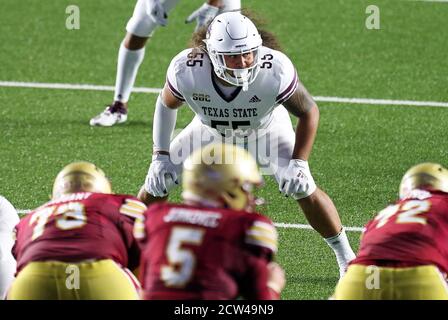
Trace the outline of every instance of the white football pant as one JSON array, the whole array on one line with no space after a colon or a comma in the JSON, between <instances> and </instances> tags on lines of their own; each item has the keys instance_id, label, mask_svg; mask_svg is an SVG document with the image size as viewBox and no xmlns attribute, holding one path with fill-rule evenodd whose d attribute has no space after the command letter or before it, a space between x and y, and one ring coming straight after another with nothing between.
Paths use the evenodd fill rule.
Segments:
<instances>
[{"instance_id":1,"label":"white football pant","mask_svg":"<svg viewBox=\"0 0 448 320\"><path fill-rule=\"evenodd\" d=\"M8 289L14 278L14 275L16 271L16 262L11 252L13 245L14 245L13 232L15 225L20 221L16 211L9 201L4 198L5 197L0 196L0 300L4 299Z\"/></svg>"},{"instance_id":2,"label":"white football pant","mask_svg":"<svg viewBox=\"0 0 448 320\"><path fill-rule=\"evenodd\" d=\"M250 134L247 138L239 137L233 137L225 138L215 130L203 124L197 116L173 139L170 145L170 157L177 170L178 176L181 175L183 162L193 151L210 143L219 142L231 143L239 145L249 151L252 155L256 159L262 173L269 175L273 174L278 182L283 173L287 168L291 159L295 141L295 134L288 111L282 106L279 106L273 110L271 122L263 129L259 129L256 133Z\"/></svg>"}]
</instances>

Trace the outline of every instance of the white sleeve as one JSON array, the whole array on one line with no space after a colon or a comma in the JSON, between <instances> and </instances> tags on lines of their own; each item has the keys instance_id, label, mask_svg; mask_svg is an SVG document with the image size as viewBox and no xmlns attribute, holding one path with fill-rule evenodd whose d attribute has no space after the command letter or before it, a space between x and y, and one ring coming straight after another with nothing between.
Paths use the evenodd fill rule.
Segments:
<instances>
[{"instance_id":1,"label":"white sleeve","mask_svg":"<svg viewBox=\"0 0 448 320\"><path fill-rule=\"evenodd\" d=\"M175 127L177 116L177 110L168 108L159 94L156 105L153 122L153 151L169 151L171 137ZM185 100L178 85L177 76L182 70L182 57L185 57L187 50L184 50L173 58L167 70L166 85L172 94L181 101L185 101Z\"/></svg>"},{"instance_id":2,"label":"white sleeve","mask_svg":"<svg viewBox=\"0 0 448 320\"><path fill-rule=\"evenodd\" d=\"M174 57L169 66L167 72L166 82L172 94L178 99L182 101L186 101L182 94L178 84L177 78L177 74L179 74L181 63L179 63L179 61L184 54L182 52L175 57Z\"/></svg>"},{"instance_id":3,"label":"white sleeve","mask_svg":"<svg viewBox=\"0 0 448 320\"><path fill-rule=\"evenodd\" d=\"M153 124L153 152L158 151L164 151L169 152L170 146L171 137L173 133L175 126L177 118L177 109L171 109L164 104L163 100L160 94L157 99L156 104L154 115Z\"/></svg>"},{"instance_id":4,"label":"white sleeve","mask_svg":"<svg viewBox=\"0 0 448 320\"><path fill-rule=\"evenodd\" d=\"M14 244L13 233L14 228L20 220L16 211L10 202L0 195L0 299L3 299L14 277L16 270L16 262L11 252L12 248Z\"/></svg>"},{"instance_id":5,"label":"white sleeve","mask_svg":"<svg viewBox=\"0 0 448 320\"><path fill-rule=\"evenodd\" d=\"M289 58L284 54L280 52L275 53L278 57L278 63L277 67L279 68L280 78L280 85L279 92L276 98L276 103L281 104L290 98L297 88L298 84L298 77L297 72L294 66Z\"/></svg>"}]
</instances>

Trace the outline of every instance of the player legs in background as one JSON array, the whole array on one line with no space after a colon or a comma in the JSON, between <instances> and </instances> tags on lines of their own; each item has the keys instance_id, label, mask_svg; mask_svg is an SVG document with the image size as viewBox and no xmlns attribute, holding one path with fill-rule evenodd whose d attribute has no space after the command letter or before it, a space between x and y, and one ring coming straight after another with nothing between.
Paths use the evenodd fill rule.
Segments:
<instances>
[{"instance_id":1,"label":"player legs in background","mask_svg":"<svg viewBox=\"0 0 448 320\"><path fill-rule=\"evenodd\" d=\"M127 119L128 106L128 102L137 74L139 68L145 56L145 45L158 25L165 26L168 24L167 17L168 13L175 7L179 0L138 0L132 17L129 21L126 27L127 34L120 46L118 57L114 99L113 103L107 106L105 110L95 117L90 120L90 125L95 126L112 126L116 124L124 123ZM188 17L186 22L197 21L197 28L212 19L220 12L238 10L241 6L241 0L209 0Z\"/></svg>"},{"instance_id":2,"label":"player legs in background","mask_svg":"<svg viewBox=\"0 0 448 320\"><path fill-rule=\"evenodd\" d=\"M165 1L151 0L138 0L131 18L128 22L126 28L127 33L123 41L120 46L118 56L114 98L114 102L110 105L101 113L90 120L90 125L109 126L127 121L127 103L139 68L144 58L145 52L145 46L149 38L158 25L167 25L167 13L174 7L178 0L169 0Z\"/></svg>"},{"instance_id":3,"label":"player legs in background","mask_svg":"<svg viewBox=\"0 0 448 320\"><path fill-rule=\"evenodd\" d=\"M348 266L349 262L355 258L355 255L351 247L344 229L341 223L340 217L334 204L328 195L318 187L314 193L307 197L297 200L307 220L314 229L323 237L325 241L333 250L336 256L339 268L340 278L342 278L345 273Z\"/></svg>"}]
</instances>

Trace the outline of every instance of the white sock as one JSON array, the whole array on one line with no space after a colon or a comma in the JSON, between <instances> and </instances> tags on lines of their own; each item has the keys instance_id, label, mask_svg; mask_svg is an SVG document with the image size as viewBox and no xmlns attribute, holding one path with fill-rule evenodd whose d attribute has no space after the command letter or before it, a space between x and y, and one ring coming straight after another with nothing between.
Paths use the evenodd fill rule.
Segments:
<instances>
[{"instance_id":1,"label":"white sock","mask_svg":"<svg viewBox=\"0 0 448 320\"><path fill-rule=\"evenodd\" d=\"M145 48L137 50L130 50L125 47L123 43L122 43L119 50L117 68L117 72L115 88L115 92L114 101L120 101L126 103L129 99L130 94L134 84L138 69L142 62L145 54Z\"/></svg>"},{"instance_id":2,"label":"white sock","mask_svg":"<svg viewBox=\"0 0 448 320\"><path fill-rule=\"evenodd\" d=\"M349 262L355 258L356 256L353 251L348 240L344 227L339 234L335 236L328 238L324 238L325 242L332 248L336 256L340 271L341 278L345 272Z\"/></svg>"},{"instance_id":3,"label":"white sock","mask_svg":"<svg viewBox=\"0 0 448 320\"><path fill-rule=\"evenodd\" d=\"M223 6L220 12L225 12L239 10L241 9L241 0L223 0L222 3Z\"/></svg>"}]
</instances>

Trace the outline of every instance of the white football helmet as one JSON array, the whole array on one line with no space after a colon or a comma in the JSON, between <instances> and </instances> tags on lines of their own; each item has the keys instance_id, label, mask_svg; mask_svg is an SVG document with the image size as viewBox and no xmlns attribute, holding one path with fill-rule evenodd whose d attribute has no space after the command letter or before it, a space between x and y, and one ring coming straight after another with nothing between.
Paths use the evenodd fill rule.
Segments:
<instances>
[{"instance_id":1,"label":"white football helmet","mask_svg":"<svg viewBox=\"0 0 448 320\"><path fill-rule=\"evenodd\" d=\"M205 42L208 53L214 68L214 72L218 77L235 86L242 86L245 91L248 89L248 85L254 81L259 71L260 60L259 53L259 49L262 44L262 39L255 25L250 19L238 12L226 12L215 17L209 26L207 32ZM247 68L237 69L229 68L226 64L224 57L226 55L238 55L243 54L252 52L254 56L254 60L251 66Z\"/></svg>"}]
</instances>

